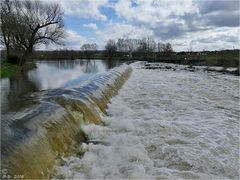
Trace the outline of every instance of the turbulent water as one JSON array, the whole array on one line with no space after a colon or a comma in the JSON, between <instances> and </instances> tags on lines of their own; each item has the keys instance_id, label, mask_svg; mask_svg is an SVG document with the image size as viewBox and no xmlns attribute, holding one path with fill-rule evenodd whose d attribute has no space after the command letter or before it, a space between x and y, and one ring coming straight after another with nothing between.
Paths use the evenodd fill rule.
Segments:
<instances>
[{"instance_id":1,"label":"turbulent water","mask_svg":"<svg viewBox=\"0 0 240 180\"><path fill-rule=\"evenodd\" d=\"M85 154L75 154L67 158L63 158L62 165L57 167L55 177L66 178L152 178L186 178L239 179L239 79L235 76L216 73L208 73L201 70L194 72L185 71L183 66L171 65L175 69L144 69L142 64L136 63L132 65L133 69L131 77L120 91L118 95L113 98L108 106L107 115L103 117L104 126L91 124L81 127L87 136L88 142L79 144L79 150Z\"/></svg>"},{"instance_id":2,"label":"turbulent water","mask_svg":"<svg viewBox=\"0 0 240 180\"><path fill-rule=\"evenodd\" d=\"M117 92L130 75L132 69L129 65L124 64L107 71L93 75L87 79L77 78L69 82L67 87L62 87L50 89L41 91L37 91L24 96L21 100L26 102L27 106L20 106L17 110L7 111L1 115L1 178L16 179L16 178L37 179L43 178L48 180L52 174L53 165L61 163L61 157L65 157L79 151L75 147L81 142L86 141L86 136L82 130L82 126L88 124L94 124L103 125L102 117L104 113L108 102ZM43 84L49 85L49 82ZM11 98L11 93L8 97ZM21 84L23 87L25 84ZM46 88L49 86L43 86Z\"/></svg>"}]
</instances>

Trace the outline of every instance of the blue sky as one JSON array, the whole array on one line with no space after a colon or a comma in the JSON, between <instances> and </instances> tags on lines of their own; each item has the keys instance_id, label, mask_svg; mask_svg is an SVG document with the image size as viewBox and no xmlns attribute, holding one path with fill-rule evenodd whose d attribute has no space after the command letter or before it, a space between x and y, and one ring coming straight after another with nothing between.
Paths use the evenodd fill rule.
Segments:
<instances>
[{"instance_id":1,"label":"blue sky","mask_svg":"<svg viewBox=\"0 0 240 180\"><path fill-rule=\"evenodd\" d=\"M155 41L164 43L169 42L172 44L175 51L185 51L191 48L196 51L203 50L213 50L239 48L239 39L238 35L240 31L239 24L239 1L237 0L175 0L57 0L44 0L47 2L59 2L65 12L64 17L67 37L66 38L64 47L60 47L52 46L47 48L56 49L56 48L79 49L85 43L97 43L100 50L103 49L106 42L109 39L128 38L136 38L141 39L145 37L153 37Z\"/></svg>"}]
</instances>

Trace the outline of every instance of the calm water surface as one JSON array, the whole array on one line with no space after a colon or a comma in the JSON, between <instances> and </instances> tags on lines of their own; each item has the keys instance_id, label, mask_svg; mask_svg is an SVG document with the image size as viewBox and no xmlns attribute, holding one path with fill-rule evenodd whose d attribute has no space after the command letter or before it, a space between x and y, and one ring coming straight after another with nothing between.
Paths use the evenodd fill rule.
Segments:
<instances>
[{"instance_id":1,"label":"calm water surface","mask_svg":"<svg viewBox=\"0 0 240 180\"><path fill-rule=\"evenodd\" d=\"M103 72L120 64L121 63L117 61L95 60L63 60L59 61L36 61L37 68L26 73L23 73L15 77L1 79L1 105L2 115L10 111L17 111L21 108L23 108L35 102L33 100L29 101L30 94L34 92L51 89L62 88L67 88L86 80L93 76L97 73Z\"/></svg>"}]
</instances>

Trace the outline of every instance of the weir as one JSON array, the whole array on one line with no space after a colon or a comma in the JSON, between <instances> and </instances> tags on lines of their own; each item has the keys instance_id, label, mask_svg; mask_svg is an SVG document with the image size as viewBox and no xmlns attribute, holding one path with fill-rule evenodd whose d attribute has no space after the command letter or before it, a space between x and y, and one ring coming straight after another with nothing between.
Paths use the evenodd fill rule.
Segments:
<instances>
[{"instance_id":1,"label":"weir","mask_svg":"<svg viewBox=\"0 0 240 180\"><path fill-rule=\"evenodd\" d=\"M103 73L97 75L83 83L70 88L62 89L55 89L32 94L32 98L40 102L31 107L20 112L13 114L2 116L1 127L1 141L2 145L1 162L1 169L7 169L7 174L13 177L19 174L25 178L50 178L53 166L58 163L58 158L61 156L65 156L69 155L74 151L74 147L86 139L81 127L86 124L92 123L97 124L102 124L101 118L106 112L105 110L109 101L118 91L130 75L132 70L130 66L124 64L120 66Z\"/></svg>"}]
</instances>

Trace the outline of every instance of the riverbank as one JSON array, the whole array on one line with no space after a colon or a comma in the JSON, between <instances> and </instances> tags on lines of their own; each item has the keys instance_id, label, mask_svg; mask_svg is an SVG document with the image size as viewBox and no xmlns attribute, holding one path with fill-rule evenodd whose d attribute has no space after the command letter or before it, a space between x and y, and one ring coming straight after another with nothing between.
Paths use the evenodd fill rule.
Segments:
<instances>
[{"instance_id":1,"label":"riverbank","mask_svg":"<svg viewBox=\"0 0 240 180\"><path fill-rule=\"evenodd\" d=\"M239 67L239 50L223 50L221 51L213 51L191 52L174 52L170 54L163 53L159 52L131 52L133 53L125 52L116 52L112 54L111 60L129 61L132 60L141 61L158 62L171 63L189 65L213 66L232 67ZM102 50L91 52L91 54L87 54L83 51L73 51L68 50L64 51L37 51L32 54L31 59L33 60L37 59L38 60L63 60L86 59L90 59L88 60L94 59L109 60L108 56L106 56L106 52Z\"/></svg>"},{"instance_id":2,"label":"riverbank","mask_svg":"<svg viewBox=\"0 0 240 180\"><path fill-rule=\"evenodd\" d=\"M175 71L180 68L182 70L193 72L197 71L210 72L217 72L223 74L229 74L238 76L240 75L238 67L229 67L213 66L202 66L184 65L180 65L171 63L160 63L146 62L144 66L142 67L145 69L155 69L170 70Z\"/></svg>"},{"instance_id":3,"label":"riverbank","mask_svg":"<svg viewBox=\"0 0 240 180\"><path fill-rule=\"evenodd\" d=\"M3 62L1 63L0 76L2 78L15 76L23 71L27 71L33 69L37 68L36 67L36 64L31 62L32 63L27 63L23 68L17 65L11 64L12 63Z\"/></svg>"},{"instance_id":4,"label":"riverbank","mask_svg":"<svg viewBox=\"0 0 240 180\"><path fill-rule=\"evenodd\" d=\"M238 55L232 56L227 56L223 57L214 55L210 55L205 57L200 57L202 56L191 58L193 57L188 57L181 55L174 55L167 57L162 57L154 58L148 57L150 58L136 57L129 58L131 57L114 56L111 60L109 60L107 56L103 56L97 55L99 56L94 56L90 58L84 56L80 56L69 58L63 59L65 58L53 58L55 59L49 58L41 58L37 60L41 60L47 61L62 60L69 60L82 59L86 60L86 59L90 60L94 60L99 59L108 61L117 61L115 60L122 61L144 61L153 62L166 63L170 63L186 65L211 66L220 66L228 68L229 67L239 67L239 57Z\"/></svg>"}]
</instances>

